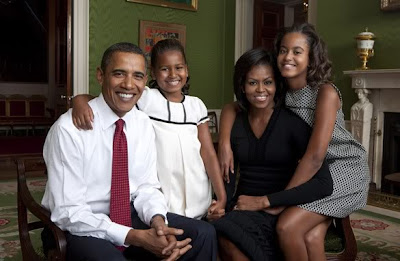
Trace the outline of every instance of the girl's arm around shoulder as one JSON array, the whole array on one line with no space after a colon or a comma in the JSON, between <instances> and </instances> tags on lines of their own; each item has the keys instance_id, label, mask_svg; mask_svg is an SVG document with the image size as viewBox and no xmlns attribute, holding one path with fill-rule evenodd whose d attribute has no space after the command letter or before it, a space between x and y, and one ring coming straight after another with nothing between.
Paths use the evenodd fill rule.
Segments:
<instances>
[{"instance_id":1,"label":"girl's arm around shoulder","mask_svg":"<svg viewBox=\"0 0 400 261\"><path fill-rule=\"evenodd\" d=\"M94 117L93 111L92 110L88 104L88 102L94 98L96 98L95 97L88 94L80 94L82 95L75 96L72 100L72 108L73 106L72 115L72 119L74 124L76 128L81 129L92 129L92 124Z\"/></svg>"},{"instance_id":2,"label":"girl's arm around shoulder","mask_svg":"<svg viewBox=\"0 0 400 261\"><path fill-rule=\"evenodd\" d=\"M222 176L217 157L209 130L208 125L208 121L199 125L198 126L198 138L201 144L200 153L206 169L206 171L210 179L215 193L217 197L217 203L213 209L220 209L220 208L224 209L226 202L226 194Z\"/></svg>"},{"instance_id":3,"label":"girl's arm around shoulder","mask_svg":"<svg viewBox=\"0 0 400 261\"><path fill-rule=\"evenodd\" d=\"M310 139L305 153L298 166L297 167L294 175L289 183L287 188L291 188L310 180L321 167L322 163L326 156L328 146L331 140L335 125L337 113L341 105L339 96L335 88L330 84L325 84L320 87L317 98L314 123Z\"/></svg>"}]
</instances>

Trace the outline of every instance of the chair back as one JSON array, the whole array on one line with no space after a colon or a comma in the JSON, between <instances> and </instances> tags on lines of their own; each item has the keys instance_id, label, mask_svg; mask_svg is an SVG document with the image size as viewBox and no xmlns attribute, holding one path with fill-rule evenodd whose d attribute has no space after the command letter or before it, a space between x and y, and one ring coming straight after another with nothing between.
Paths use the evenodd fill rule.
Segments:
<instances>
[{"instance_id":1,"label":"chair back","mask_svg":"<svg viewBox=\"0 0 400 261\"><path fill-rule=\"evenodd\" d=\"M28 106L29 116L32 117L45 117L46 111L46 97L42 95L32 95L28 100Z\"/></svg>"},{"instance_id":2,"label":"chair back","mask_svg":"<svg viewBox=\"0 0 400 261\"><path fill-rule=\"evenodd\" d=\"M5 117L6 115L6 98L5 96L0 94L0 117Z\"/></svg>"},{"instance_id":3,"label":"chair back","mask_svg":"<svg viewBox=\"0 0 400 261\"><path fill-rule=\"evenodd\" d=\"M12 117L23 117L27 116L27 99L25 96L17 94L7 97L9 98L7 100L8 104L8 108L9 116Z\"/></svg>"},{"instance_id":4,"label":"chair back","mask_svg":"<svg viewBox=\"0 0 400 261\"><path fill-rule=\"evenodd\" d=\"M18 222L20 242L23 260L35 261L38 260L43 260L44 254L39 252L38 250L34 248L29 231L44 228L46 225L52 232L56 242L56 249L49 251L48 260L65 260L66 252L66 241L64 233L50 220L50 212L37 203L30 193L27 183L26 176L34 172L42 172L44 177L46 174L46 166L43 158L42 158L40 154L37 156L16 158L17 170L17 176L18 192L17 196L18 216ZM28 211L40 220L38 221L28 221Z\"/></svg>"},{"instance_id":5,"label":"chair back","mask_svg":"<svg viewBox=\"0 0 400 261\"><path fill-rule=\"evenodd\" d=\"M209 121L208 123L210 132L213 133L218 133L218 123L217 116L215 111L209 111L208 113Z\"/></svg>"}]
</instances>

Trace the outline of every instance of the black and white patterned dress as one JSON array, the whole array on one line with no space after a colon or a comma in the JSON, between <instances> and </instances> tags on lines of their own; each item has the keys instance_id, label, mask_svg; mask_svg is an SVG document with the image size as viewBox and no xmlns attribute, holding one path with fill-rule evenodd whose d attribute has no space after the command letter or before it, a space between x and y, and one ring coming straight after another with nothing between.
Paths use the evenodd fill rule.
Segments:
<instances>
[{"instance_id":1,"label":"black and white patterned dress","mask_svg":"<svg viewBox=\"0 0 400 261\"><path fill-rule=\"evenodd\" d=\"M299 205L299 207L328 216L341 218L347 216L354 211L365 207L367 199L370 178L366 152L362 145L355 140L351 134L345 128L344 116L341 107L337 112L336 120L331 142L329 144L326 157L333 180L334 189L332 195L310 203ZM300 90L292 91L288 91L285 101L286 107L293 111L313 128L316 105L316 102L319 88L314 88L308 85ZM342 102L341 94L337 87L333 85L339 96Z\"/></svg>"}]
</instances>

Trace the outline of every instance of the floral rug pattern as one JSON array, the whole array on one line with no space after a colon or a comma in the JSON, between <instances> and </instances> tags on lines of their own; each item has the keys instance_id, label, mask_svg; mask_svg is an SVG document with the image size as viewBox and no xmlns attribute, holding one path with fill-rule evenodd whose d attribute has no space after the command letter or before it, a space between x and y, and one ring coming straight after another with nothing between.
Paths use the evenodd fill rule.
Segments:
<instances>
[{"instance_id":1,"label":"floral rug pattern","mask_svg":"<svg viewBox=\"0 0 400 261\"><path fill-rule=\"evenodd\" d=\"M400 220L377 214L365 211L359 211L351 215L351 224L357 241L358 249L358 253L357 260L364 261L393 261L400 260Z\"/></svg>"},{"instance_id":2,"label":"floral rug pattern","mask_svg":"<svg viewBox=\"0 0 400 261\"><path fill-rule=\"evenodd\" d=\"M16 195L17 195L17 186L16 181L4 181L0 183L0 261L16 261L22 260L22 254L21 254L18 228L18 219ZM36 178L28 181L28 186L34 198L39 201L43 194L46 182L45 180ZM41 247L40 238L40 230L30 234L32 238L34 238L35 243L35 247L39 248ZM30 220L34 219L34 216L28 214L28 219Z\"/></svg>"},{"instance_id":3,"label":"floral rug pattern","mask_svg":"<svg viewBox=\"0 0 400 261\"><path fill-rule=\"evenodd\" d=\"M357 241L358 249L357 261L400 261L400 220L370 212L361 210L351 215L351 223ZM0 261L11 261L22 260L19 239L16 200L16 195L17 187L15 181L4 181L0 183ZM28 186L34 198L40 202L45 186L46 180L37 178L29 181ZM35 247L40 248L40 232L35 232L30 235L39 243ZM34 217L30 216L27 218L31 219Z\"/></svg>"}]
</instances>

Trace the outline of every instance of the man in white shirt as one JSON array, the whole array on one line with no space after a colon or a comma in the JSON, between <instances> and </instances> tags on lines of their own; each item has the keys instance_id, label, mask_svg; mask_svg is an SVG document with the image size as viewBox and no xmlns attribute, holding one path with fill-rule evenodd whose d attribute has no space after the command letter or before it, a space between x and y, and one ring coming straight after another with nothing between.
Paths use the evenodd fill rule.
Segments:
<instances>
[{"instance_id":1,"label":"man in white shirt","mask_svg":"<svg viewBox=\"0 0 400 261\"><path fill-rule=\"evenodd\" d=\"M216 260L216 236L213 226L205 222L187 218L171 213L167 213L168 208L157 177L155 138L151 122L148 116L134 107L144 88L147 80L145 56L140 48L131 43L117 43L108 48L104 53L100 68L97 69L97 78L102 88L102 94L89 102L94 114L93 130L80 131L73 125L71 110L62 115L52 127L47 136L43 153L48 171L48 180L45 193L41 204L51 211L51 219L65 232L67 240L67 260L125 260L125 258L134 258L138 260L148 260L160 258L168 260ZM120 118L124 121L123 130L127 140L129 188L132 227L113 222L110 217L110 196L113 162L113 139L116 123ZM45 230L42 235L45 249L52 240L49 231ZM120 251L114 246L125 247ZM170 228L165 224L169 222Z\"/></svg>"}]
</instances>

